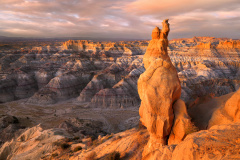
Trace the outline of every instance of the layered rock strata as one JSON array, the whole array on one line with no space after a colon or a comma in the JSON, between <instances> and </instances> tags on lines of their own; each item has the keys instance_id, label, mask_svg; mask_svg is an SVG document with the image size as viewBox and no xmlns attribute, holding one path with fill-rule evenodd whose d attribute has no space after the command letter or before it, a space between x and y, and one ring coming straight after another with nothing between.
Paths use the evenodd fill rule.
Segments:
<instances>
[{"instance_id":1,"label":"layered rock strata","mask_svg":"<svg viewBox=\"0 0 240 160\"><path fill-rule=\"evenodd\" d=\"M41 42L36 42L37 47L17 51L13 50L1 50L0 57L0 102L6 102L24 98L31 96L36 92L40 95L49 94L53 92L45 88L43 93L42 89L53 79L69 71L86 73L91 73L98 76L99 74L113 77L117 80L111 86L107 85L101 85L101 87L95 87L97 84L87 87L85 91L89 91L80 95L89 102L100 89L106 89L111 88L125 77L132 71L142 66L143 56L150 41L145 40L139 41L100 42L83 40L73 41L71 40L63 43L49 43L54 46L40 46ZM172 40L168 42L163 37L167 35L157 33L160 31L157 27L153 33L154 43L153 40L148 48L149 55L145 55L144 61L150 61L148 59L152 56L156 58L158 52L154 45L158 45L159 50L161 50L163 56L168 52L170 58L173 64L177 69L182 89L181 99L185 101L187 105L196 98L205 96L209 94L216 96L220 96L235 91L239 88L240 79L240 63L239 40L233 40L225 38L203 37L197 37ZM23 79L18 80L18 71L28 67L29 72L23 71L22 76L29 77L30 81L22 83ZM161 45L169 43L169 47L165 48ZM137 81L135 81L133 85L137 87ZM96 91L91 92L91 89L96 88ZM69 99L76 96L68 96ZM53 103L58 102L57 98ZM34 86L34 90L29 88ZM138 94L135 91L134 95ZM19 81L19 85L16 83Z\"/></svg>"},{"instance_id":2,"label":"layered rock strata","mask_svg":"<svg viewBox=\"0 0 240 160\"><path fill-rule=\"evenodd\" d=\"M143 73L145 69L143 68L142 57L140 56L134 56L130 57L123 57L117 58L116 63L115 63L108 67L104 70L95 75L93 78L81 92L79 97L76 99L80 102L90 102L88 106L102 108L125 108L138 106L140 103L139 97L137 93L137 81L141 73Z\"/></svg>"},{"instance_id":3,"label":"layered rock strata","mask_svg":"<svg viewBox=\"0 0 240 160\"><path fill-rule=\"evenodd\" d=\"M92 99L91 98L91 103L88 105L94 107L109 108L126 108L130 106L135 106L139 105L140 99L139 101L139 96L135 93L137 93L137 88L136 83L138 79L139 74L130 74L116 84L111 88L107 88L103 89L96 93Z\"/></svg>"},{"instance_id":4,"label":"layered rock strata","mask_svg":"<svg viewBox=\"0 0 240 160\"><path fill-rule=\"evenodd\" d=\"M115 76L112 74L101 74L101 73L99 74L94 76L93 78L81 92L80 95L77 100L81 102L90 102L94 95L101 90L105 88L109 88L114 87L112 86L116 83Z\"/></svg>"},{"instance_id":5,"label":"layered rock strata","mask_svg":"<svg viewBox=\"0 0 240 160\"><path fill-rule=\"evenodd\" d=\"M0 102L6 102L18 99L21 99L30 97L36 92L38 88L36 80L33 72L27 67L22 67L12 71L11 74L7 75L6 78L0 80Z\"/></svg>"},{"instance_id":6,"label":"layered rock strata","mask_svg":"<svg viewBox=\"0 0 240 160\"><path fill-rule=\"evenodd\" d=\"M29 99L28 98L28 103L47 104L52 104L57 102L61 100L65 100L70 98L77 97L80 92L87 84L91 79L93 74L89 73L85 73L87 74L76 72L65 72L57 76L50 80L50 81L47 85L42 88L37 92Z\"/></svg>"}]
</instances>

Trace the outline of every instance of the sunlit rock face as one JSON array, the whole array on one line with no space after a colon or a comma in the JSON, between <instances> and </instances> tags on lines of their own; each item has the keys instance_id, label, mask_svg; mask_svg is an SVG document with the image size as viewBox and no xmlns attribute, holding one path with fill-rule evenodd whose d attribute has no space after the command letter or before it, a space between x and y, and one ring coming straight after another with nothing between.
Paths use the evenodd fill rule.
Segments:
<instances>
[{"instance_id":1,"label":"sunlit rock face","mask_svg":"<svg viewBox=\"0 0 240 160\"><path fill-rule=\"evenodd\" d=\"M173 104L180 98L181 94L181 89L180 82L178 76L177 71L171 62L167 52L168 41L167 37L170 30L168 20L163 20L163 29L161 30L157 28L154 29L152 35L152 39L143 58L144 66L146 70L140 77L138 81L138 91L141 101L141 105L139 109L140 119L141 123L146 126L150 136L148 143L144 149L142 156L146 159L150 159L153 157L150 156L154 151L159 149L163 145L167 144L167 138L169 137L173 124L174 123L174 128L179 128L184 130L184 125L177 126L177 122L173 122L174 118L173 109ZM176 138L172 137L171 143L176 143L173 141L180 141L184 138L184 133L180 138ZM176 112L179 106L184 108L181 110L187 110L184 101L182 106L181 102L176 108ZM176 113L176 117L180 120L180 116ZM187 112L184 113L187 115Z\"/></svg>"},{"instance_id":2,"label":"sunlit rock face","mask_svg":"<svg viewBox=\"0 0 240 160\"><path fill-rule=\"evenodd\" d=\"M238 141L240 137L239 130L240 132L240 124L238 123L233 123L231 124L217 125L213 127L208 130L204 130L187 136L185 140L177 146L176 147L172 154L172 160L181 160L202 159L207 159L205 160L213 159L217 159L221 158L226 159L239 159L239 154L237 151L240 147Z\"/></svg>"},{"instance_id":3,"label":"sunlit rock face","mask_svg":"<svg viewBox=\"0 0 240 160\"><path fill-rule=\"evenodd\" d=\"M188 128L192 127L191 126L191 119L189 115L188 116L187 108L184 101L180 99L179 99L174 103L173 107L174 113L174 120L173 125L171 130L171 134L169 135L168 144L168 145L177 144L178 144L186 137Z\"/></svg>"},{"instance_id":4,"label":"sunlit rock face","mask_svg":"<svg viewBox=\"0 0 240 160\"><path fill-rule=\"evenodd\" d=\"M221 102L215 102L210 101L208 107L204 107L206 104L200 100L195 103L201 103L201 106L195 106L188 109L188 111L184 101L180 99L181 93L183 93L182 99L188 100L189 97L208 95L222 95L236 90L238 86L234 85L238 79L236 77L238 73L238 68L236 68L238 59L232 62L229 60L225 61L221 59L215 62L210 59L217 55L210 49L217 48L209 43L201 43L194 48L194 52L209 52L210 58L204 61L200 60L193 62L188 62L184 61L180 62L177 58L173 60L173 64L172 65L167 49L168 42L167 39L168 32L162 35L161 32L165 31L164 26L169 29L169 25L166 20L163 23L163 30L161 30L157 27L153 30L152 39L143 58L144 66L146 70L139 78L138 83L138 90L141 101L141 105L139 109L140 119L141 123L147 128L150 136L149 140L142 153L142 158L146 160L159 159L164 159L166 153L164 145L168 144L169 145L183 144L182 141L187 143L189 139L185 139L189 128L194 128L191 119L192 117L198 128L205 129L222 124L230 124L234 122L239 122L238 109L239 111L239 95L238 91L231 96L233 97L227 97L224 101L221 97ZM170 159L176 159L180 155L184 157L185 154L180 154L180 152L173 149L168 151ZM196 154L191 154L193 149L189 149L190 144L186 144L185 148L181 152L185 149L190 151L188 156L192 159L196 159ZM181 89L180 80L185 83L182 92ZM226 84L221 85L221 81L227 81ZM212 84L216 81L219 85L215 86ZM230 156L235 155L235 153L231 153ZM165 41L160 39L165 37ZM214 88L216 89L210 92L208 92ZM230 132L225 134L232 134L230 129ZM190 116L187 115L189 110ZM177 67L177 71L173 65ZM223 146L215 146L220 148ZM227 103L224 105L220 103ZM221 142L223 140L219 137ZM209 142L215 145L213 142ZM180 78L179 81L178 74Z\"/></svg>"},{"instance_id":5,"label":"sunlit rock face","mask_svg":"<svg viewBox=\"0 0 240 160\"><path fill-rule=\"evenodd\" d=\"M218 97L213 98L211 97L207 97L203 99L196 99L194 103L189 107L188 112L191 117L194 117L193 121L198 128L203 129L208 129L215 125L228 124L238 122L240 122L240 111L239 113L240 107L240 89L239 89L235 92L234 92Z\"/></svg>"},{"instance_id":6,"label":"sunlit rock face","mask_svg":"<svg viewBox=\"0 0 240 160\"><path fill-rule=\"evenodd\" d=\"M163 29L161 30L157 27L153 30L152 35L152 39L149 44L146 52L144 55L143 61L145 69L147 69L154 59L161 58L167 62L171 62L167 51L168 41L167 37L170 30L168 22L167 21L163 23Z\"/></svg>"},{"instance_id":7,"label":"sunlit rock face","mask_svg":"<svg viewBox=\"0 0 240 160\"><path fill-rule=\"evenodd\" d=\"M15 139L11 141L4 143L4 144L0 149L0 159L40 159L44 156L43 153L48 154L52 152L56 146L55 144L54 146L54 142L58 142L56 141L72 136L65 131L66 130L60 129L54 129L44 130L39 126L35 126L29 129L28 129Z\"/></svg>"},{"instance_id":8,"label":"sunlit rock face","mask_svg":"<svg viewBox=\"0 0 240 160\"><path fill-rule=\"evenodd\" d=\"M104 52L106 56L107 55L111 55L113 57L128 56L132 56L142 54L146 53L145 52L147 47L147 43L144 42L136 43L140 45L135 45L137 44L122 41L118 42L95 42L83 40L79 40L75 41L73 40L69 40L64 43L61 48L63 50L82 51L90 52L95 58L98 54L99 53Z\"/></svg>"}]
</instances>

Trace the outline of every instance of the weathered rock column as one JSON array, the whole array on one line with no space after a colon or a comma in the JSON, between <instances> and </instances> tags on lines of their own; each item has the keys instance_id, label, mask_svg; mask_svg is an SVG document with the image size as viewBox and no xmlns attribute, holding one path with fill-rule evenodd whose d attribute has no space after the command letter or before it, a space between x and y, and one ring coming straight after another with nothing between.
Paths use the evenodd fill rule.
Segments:
<instances>
[{"instance_id":1,"label":"weathered rock column","mask_svg":"<svg viewBox=\"0 0 240 160\"><path fill-rule=\"evenodd\" d=\"M162 21L163 27L162 31L157 27L153 30L152 37L146 52L143 59L144 65L146 70L140 77L138 81L138 91L141 101L141 105L139 111L140 116L140 120L144 126L146 126L149 132L150 136L150 140L145 148L143 153L143 157L153 150L158 148L167 143L167 139L170 134L173 123L174 116L173 111L173 104L180 98L181 92L181 88L179 79L175 68L172 64L167 51L168 41L167 37L170 30L168 20L169 19Z\"/></svg>"}]
</instances>

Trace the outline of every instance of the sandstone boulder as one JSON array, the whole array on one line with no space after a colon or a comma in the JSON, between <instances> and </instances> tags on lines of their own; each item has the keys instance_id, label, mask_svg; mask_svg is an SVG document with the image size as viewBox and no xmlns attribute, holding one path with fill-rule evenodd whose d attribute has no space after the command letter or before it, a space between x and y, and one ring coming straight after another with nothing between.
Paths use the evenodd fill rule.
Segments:
<instances>
[{"instance_id":1,"label":"sandstone boulder","mask_svg":"<svg viewBox=\"0 0 240 160\"><path fill-rule=\"evenodd\" d=\"M172 156L172 152L173 152L176 146L177 145L164 145L166 146L161 146L152 152L150 152L147 156L143 157L143 160L171 160Z\"/></svg>"},{"instance_id":2,"label":"sandstone boulder","mask_svg":"<svg viewBox=\"0 0 240 160\"><path fill-rule=\"evenodd\" d=\"M240 105L240 90L237 91L226 95L206 100L208 101L200 101L188 109L189 114L192 118L192 119L196 126L200 129L206 129L210 128L215 125L225 124L229 124L235 122L240 122L240 111L239 113Z\"/></svg>"},{"instance_id":3,"label":"sandstone boulder","mask_svg":"<svg viewBox=\"0 0 240 160\"><path fill-rule=\"evenodd\" d=\"M172 155L172 160L191 160L195 159L199 160L220 159L239 159L240 157L239 151L240 149L240 124L238 123L232 123L234 124L217 125L208 130L201 131L187 136L184 141L177 145Z\"/></svg>"},{"instance_id":4,"label":"sandstone boulder","mask_svg":"<svg viewBox=\"0 0 240 160\"><path fill-rule=\"evenodd\" d=\"M213 112L211 119L210 119L208 124L208 128L210 128L215 125L223 124L227 124L235 122L240 122L240 88L239 90L232 94L232 96L226 101L225 105L221 106Z\"/></svg>"},{"instance_id":5,"label":"sandstone boulder","mask_svg":"<svg viewBox=\"0 0 240 160\"><path fill-rule=\"evenodd\" d=\"M174 118L173 126L171 132L171 133L168 140L168 145L175 144L177 144L181 142L185 137L187 133L189 127L191 127L191 120L187 112L187 109L184 101L180 99L178 100L177 100L173 106Z\"/></svg>"}]
</instances>

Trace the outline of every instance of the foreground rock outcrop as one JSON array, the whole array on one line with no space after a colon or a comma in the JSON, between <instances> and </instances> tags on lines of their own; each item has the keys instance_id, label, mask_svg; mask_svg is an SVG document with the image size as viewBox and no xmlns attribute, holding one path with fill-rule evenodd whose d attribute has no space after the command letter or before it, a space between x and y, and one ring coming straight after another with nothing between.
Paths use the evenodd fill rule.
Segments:
<instances>
[{"instance_id":1,"label":"foreground rock outcrop","mask_svg":"<svg viewBox=\"0 0 240 160\"><path fill-rule=\"evenodd\" d=\"M198 132L190 135L186 137L184 141L177 145L172 155L172 160L187 160L200 159L204 160L213 159L239 159L240 157L239 151L240 149L240 124L238 123L232 123L234 124L217 125L208 130Z\"/></svg>"},{"instance_id":2,"label":"foreground rock outcrop","mask_svg":"<svg viewBox=\"0 0 240 160\"><path fill-rule=\"evenodd\" d=\"M108 159L109 155L113 154L114 153L119 153L119 158L132 160L141 159L141 154L146 144L149 137L149 135L146 129L142 130L138 130L134 128L129 130L112 135L105 136L103 137L99 137L95 142L96 145L83 150L79 152L72 157L71 156L70 160L87 159Z\"/></svg>"},{"instance_id":3,"label":"foreground rock outcrop","mask_svg":"<svg viewBox=\"0 0 240 160\"><path fill-rule=\"evenodd\" d=\"M169 145L173 144L177 144L181 142L186 136L189 133L187 133L189 130L193 125L191 122L191 119L189 115L188 116L187 108L184 101L180 99L179 99L174 103L173 107L174 113L174 120L173 125L171 130L171 134L169 135L168 144Z\"/></svg>"},{"instance_id":4,"label":"foreground rock outcrop","mask_svg":"<svg viewBox=\"0 0 240 160\"><path fill-rule=\"evenodd\" d=\"M44 130L39 126L35 126L35 127L28 129L17 138L5 143L0 149L0 159L4 159L8 160L13 159L41 159L48 156L51 156L51 153L55 150L53 149L57 147L53 143L57 141L64 138L70 137L70 136L65 130L61 129L56 129Z\"/></svg>"},{"instance_id":5,"label":"foreground rock outcrop","mask_svg":"<svg viewBox=\"0 0 240 160\"><path fill-rule=\"evenodd\" d=\"M82 159L86 159L90 157L94 159L106 159L110 155L114 155L118 153L120 158L124 159L133 160L140 160L144 159L157 160L193 160L228 159L240 159L239 153L240 145L239 141L240 137L240 123L232 123L234 124L217 125L208 130L201 131L187 135L183 141L177 145L169 145L159 146L159 148L150 153L144 157L142 157L142 153L147 145L149 138L149 132L145 129L133 129L118 133L113 135L101 137L95 140L95 144L87 149L84 149L74 154L70 159L75 160Z\"/></svg>"},{"instance_id":6,"label":"foreground rock outcrop","mask_svg":"<svg viewBox=\"0 0 240 160\"><path fill-rule=\"evenodd\" d=\"M218 97L203 100L199 100L199 102L192 106L188 110L190 116L193 117L193 121L198 128L203 129L208 129L215 125L226 124L230 124L236 122L240 122L240 88L238 91L231 93Z\"/></svg>"}]
</instances>

